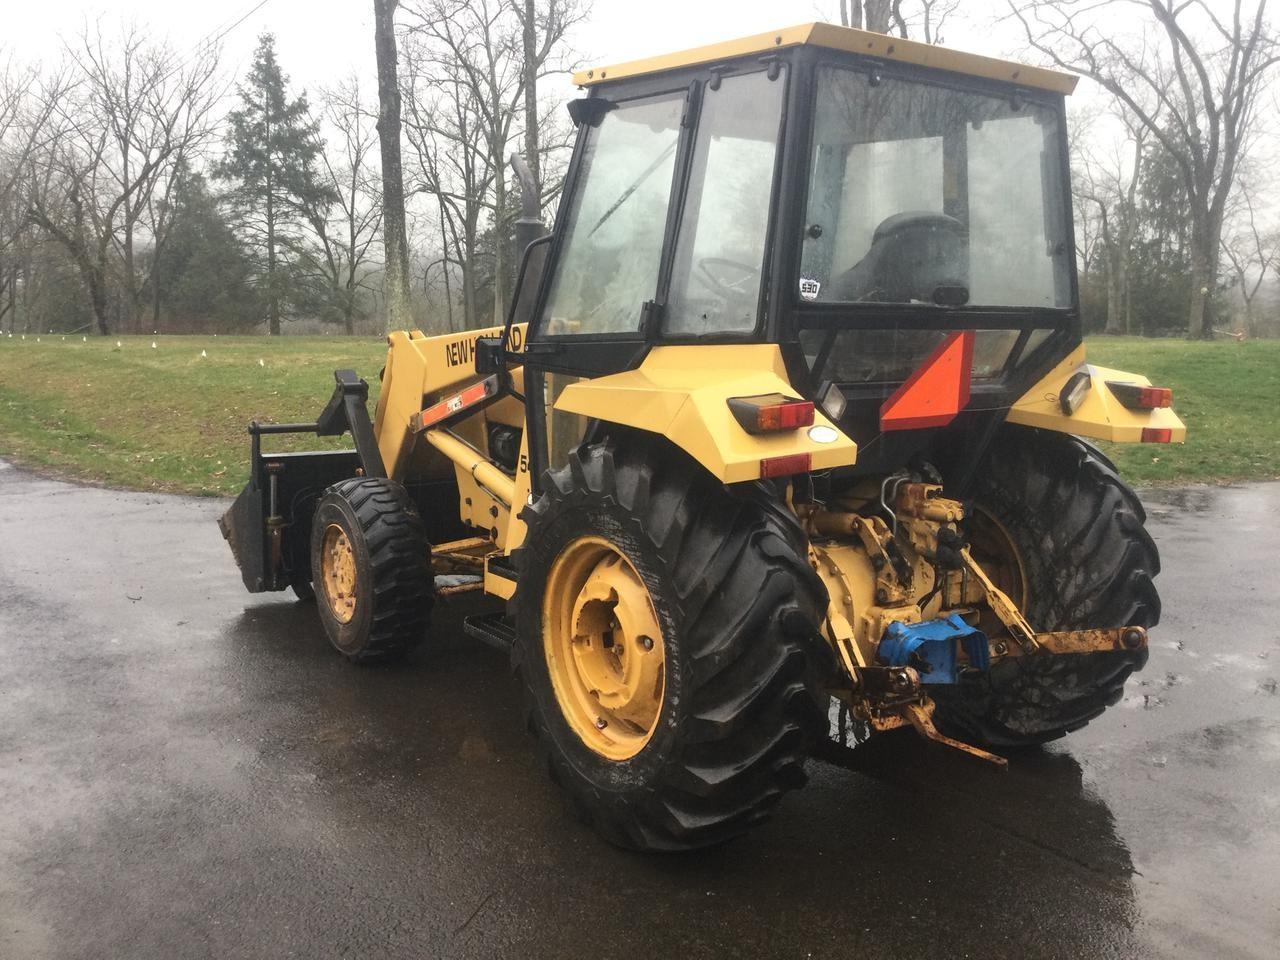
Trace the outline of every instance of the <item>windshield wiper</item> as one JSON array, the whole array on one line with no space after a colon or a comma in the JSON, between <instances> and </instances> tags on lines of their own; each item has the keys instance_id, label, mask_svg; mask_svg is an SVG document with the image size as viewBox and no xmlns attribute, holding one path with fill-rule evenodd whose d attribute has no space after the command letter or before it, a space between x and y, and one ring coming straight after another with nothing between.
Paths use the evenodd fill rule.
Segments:
<instances>
[{"instance_id":1,"label":"windshield wiper","mask_svg":"<svg viewBox=\"0 0 1280 960\"><path fill-rule=\"evenodd\" d=\"M679 140L673 140L662 152L627 188L601 217L589 232L588 236L592 235L615 213L674 150Z\"/></svg>"}]
</instances>

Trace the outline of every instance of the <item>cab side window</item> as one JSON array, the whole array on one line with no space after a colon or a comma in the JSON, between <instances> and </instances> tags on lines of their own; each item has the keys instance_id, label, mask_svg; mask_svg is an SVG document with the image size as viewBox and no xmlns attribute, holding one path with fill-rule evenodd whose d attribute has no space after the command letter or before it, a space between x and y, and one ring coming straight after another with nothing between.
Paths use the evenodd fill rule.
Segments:
<instances>
[{"instance_id":1,"label":"cab side window","mask_svg":"<svg viewBox=\"0 0 1280 960\"><path fill-rule=\"evenodd\" d=\"M781 71L772 80L766 70L738 76L727 76L705 90L693 153L689 183L677 243L667 308L666 331L679 336L751 331L756 327L785 82Z\"/></svg>"},{"instance_id":2,"label":"cab side window","mask_svg":"<svg viewBox=\"0 0 1280 960\"><path fill-rule=\"evenodd\" d=\"M570 210L567 214L557 270L552 280L539 331L540 335L609 334L639 332L643 304L655 297L685 96L682 92L625 102L606 112L596 127L589 128Z\"/></svg>"}]
</instances>

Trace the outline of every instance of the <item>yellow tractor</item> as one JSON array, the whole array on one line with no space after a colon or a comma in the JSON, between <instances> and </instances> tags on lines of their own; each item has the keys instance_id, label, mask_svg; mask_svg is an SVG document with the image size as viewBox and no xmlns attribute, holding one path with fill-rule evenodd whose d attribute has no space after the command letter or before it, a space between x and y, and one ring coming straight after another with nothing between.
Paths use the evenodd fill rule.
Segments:
<instances>
[{"instance_id":1,"label":"yellow tractor","mask_svg":"<svg viewBox=\"0 0 1280 960\"><path fill-rule=\"evenodd\" d=\"M784 792L804 783L804 761L836 720L854 740L904 727L1002 766L1001 750L1056 739L1098 717L1147 659L1147 630L1158 622L1157 557L1140 502L1090 440L1166 443L1185 439L1169 393L1143 377L1086 363L1081 334L1063 104L1072 76L819 22L576 75L586 94L568 105L578 133L554 228L546 237L527 217L518 227L524 255L506 327L442 336L393 332L372 422L364 380L340 369L332 398L315 424L252 424L251 482L221 522L250 591L311 591L332 645L355 663L394 660L426 640L436 597L473 590L501 601L465 621L468 634L509 650L527 701L528 721L555 780L608 840L632 848L671 851L721 842L764 820ZM352 436L354 450L264 453L261 437L296 431Z\"/></svg>"}]
</instances>

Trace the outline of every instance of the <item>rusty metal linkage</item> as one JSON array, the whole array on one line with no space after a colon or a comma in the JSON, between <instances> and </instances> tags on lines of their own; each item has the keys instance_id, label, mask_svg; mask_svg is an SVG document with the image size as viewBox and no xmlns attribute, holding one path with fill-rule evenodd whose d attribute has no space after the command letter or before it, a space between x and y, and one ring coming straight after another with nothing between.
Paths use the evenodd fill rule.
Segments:
<instances>
[{"instance_id":1,"label":"rusty metal linkage","mask_svg":"<svg viewBox=\"0 0 1280 960\"><path fill-rule=\"evenodd\" d=\"M979 759L995 764L999 769L1008 771L1008 759L946 736L937 730L932 721L932 709L920 704L912 704L903 708L904 715L918 733L930 740L955 749Z\"/></svg>"},{"instance_id":2,"label":"rusty metal linkage","mask_svg":"<svg viewBox=\"0 0 1280 960\"><path fill-rule=\"evenodd\" d=\"M1050 654L1077 654L1119 651L1126 652L1137 652L1147 647L1147 631L1141 626L1127 626L1119 628L1051 632L1036 634L1036 641L1043 651ZM1015 648L1010 653L1019 653Z\"/></svg>"}]
</instances>

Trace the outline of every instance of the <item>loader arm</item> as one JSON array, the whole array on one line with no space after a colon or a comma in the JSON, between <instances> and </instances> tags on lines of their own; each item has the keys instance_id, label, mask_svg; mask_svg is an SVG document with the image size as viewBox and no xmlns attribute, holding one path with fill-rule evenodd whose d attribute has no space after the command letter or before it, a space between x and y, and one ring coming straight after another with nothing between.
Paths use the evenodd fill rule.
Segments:
<instances>
[{"instance_id":1,"label":"loader arm","mask_svg":"<svg viewBox=\"0 0 1280 960\"><path fill-rule=\"evenodd\" d=\"M412 422L414 417L436 401L443 399L452 388L476 379L475 357L477 340L483 337L500 337L505 333L502 326L453 334L427 337L420 331L394 331L388 335L388 352L374 422L374 431L388 477L402 482L405 478L415 438ZM523 348L524 324L512 327L510 348L514 352Z\"/></svg>"}]
</instances>

